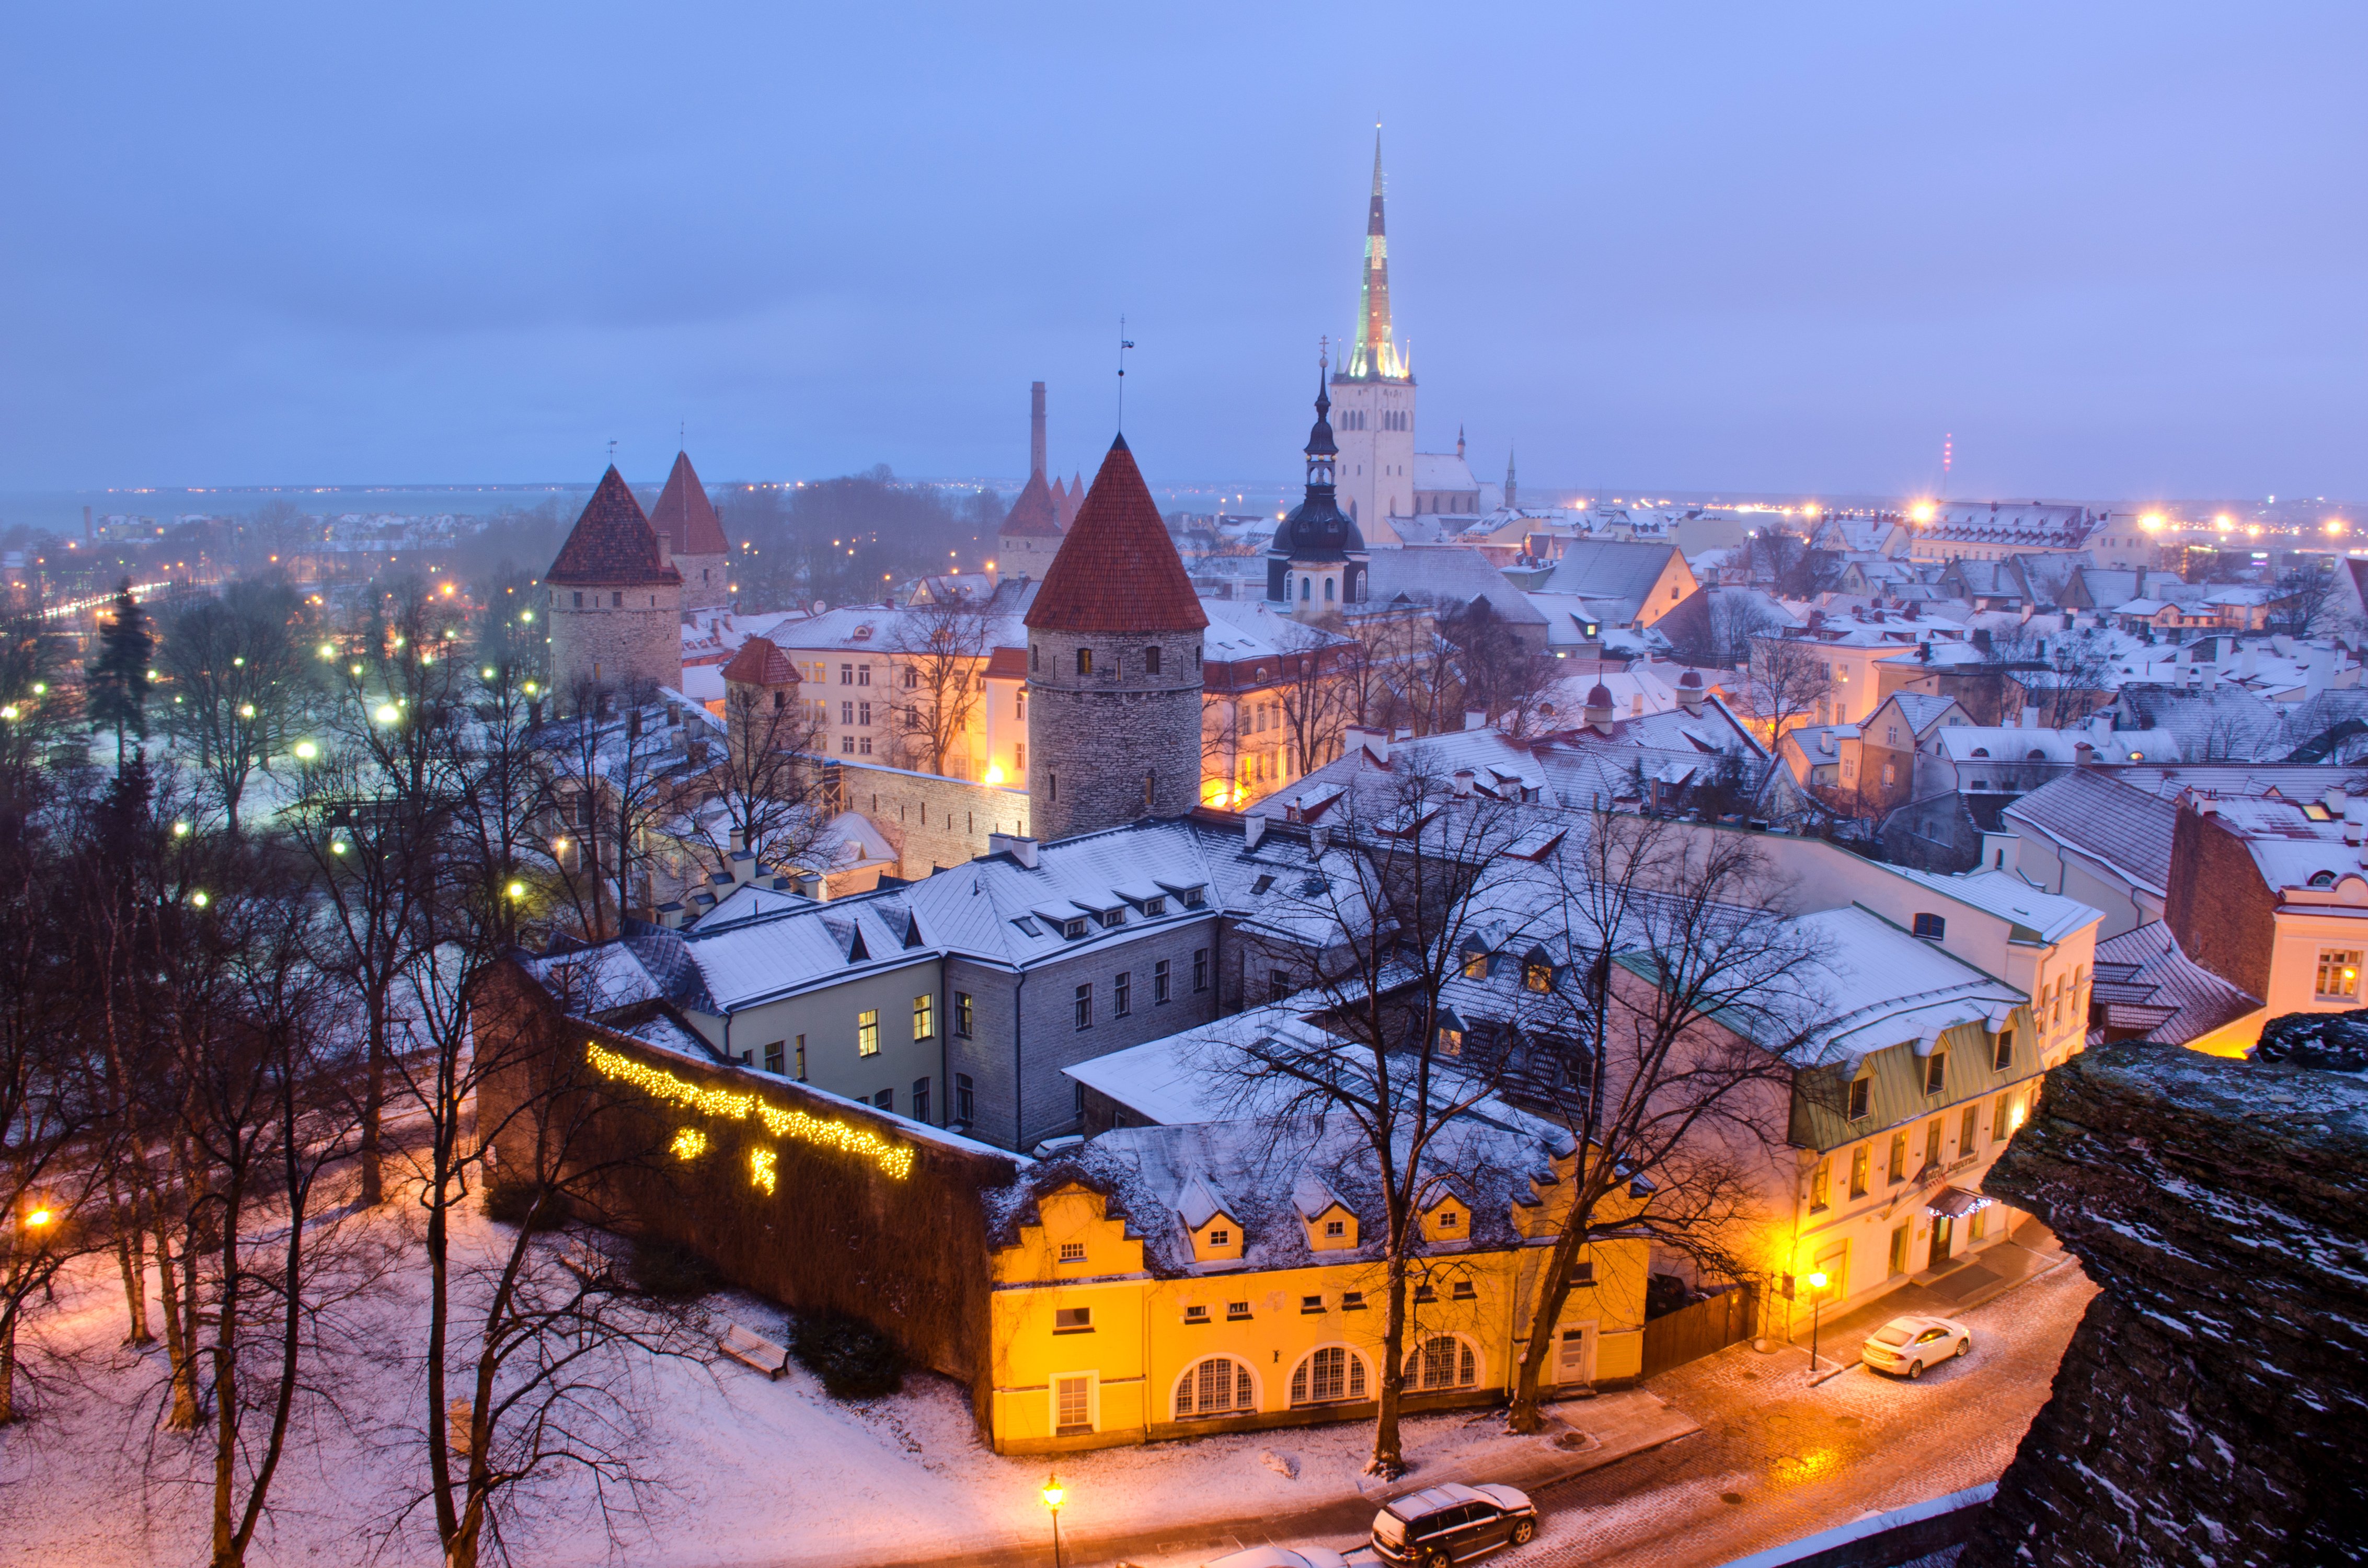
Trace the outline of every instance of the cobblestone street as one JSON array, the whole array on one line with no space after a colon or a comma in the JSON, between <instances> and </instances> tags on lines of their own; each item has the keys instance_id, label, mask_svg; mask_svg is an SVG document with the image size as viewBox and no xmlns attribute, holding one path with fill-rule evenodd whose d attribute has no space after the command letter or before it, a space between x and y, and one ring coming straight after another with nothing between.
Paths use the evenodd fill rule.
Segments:
<instances>
[{"instance_id":1,"label":"cobblestone street","mask_svg":"<svg viewBox=\"0 0 2368 1568\"><path fill-rule=\"evenodd\" d=\"M1651 1381L1652 1390L1701 1425L1702 1432L1554 1487L1540 1498L1546 1522L1537 1543L1497 1559L1509 1568L1582 1563L1597 1568L1705 1568L1879 1511L1928 1499L1998 1477L2047 1393L2062 1352L2095 1289L2070 1261L2002 1296L1958 1315L1975 1332L1973 1352L1909 1383L1855 1368L1811 1388L1804 1349L1783 1347L1765 1356L1741 1344ZM1854 1359L1863 1333L1826 1340L1831 1357Z\"/></svg>"}]
</instances>

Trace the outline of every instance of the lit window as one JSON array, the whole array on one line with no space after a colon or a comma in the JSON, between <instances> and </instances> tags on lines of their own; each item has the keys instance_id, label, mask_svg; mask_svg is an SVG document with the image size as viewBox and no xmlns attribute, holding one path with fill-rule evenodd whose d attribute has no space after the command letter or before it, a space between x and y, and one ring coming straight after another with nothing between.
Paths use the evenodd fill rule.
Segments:
<instances>
[{"instance_id":1,"label":"lit window","mask_svg":"<svg viewBox=\"0 0 2368 1568\"><path fill-rule=\"evenodd\" d=\"M867 1009L859 1013L858 1027L859 1057L869 1057L877 1054L880 1050L877 1009Z\"/></svg>"},{"instance_id":2,"label":"lit window","mask_svg":"<svg viewBox=\"0 0 2368 1568\"><path fill-rule=\"evenodd\" d=\"M927 994L913 998L913 1038L916 1042L934 1039L934 998Z\"/></svg>"},{"instance_id":3,"label":"lit window","mask_svg":"<svg viewBox=\"0 0 2368 1568\"><path fill-rule=\"evenodd\" d=\"M2317 971L2316 993L2318 997L2329 999L2356 999L2359 994L2359 981L2362 954L2355 950L2325 949L2320 952Z\"/></svg>"},{"instance_id":4,"label":"lit window","mask_svg":"<svg viewBox=\"0 0 2368 1568\"><path fill-rule=\"evenodd\" d=\"M1852 1121L1863 1119L1869 1114L1872 1081L1871 1077L1860 1077L1849 1085L1848 1118Z\"/></svg>"}]
</instances>

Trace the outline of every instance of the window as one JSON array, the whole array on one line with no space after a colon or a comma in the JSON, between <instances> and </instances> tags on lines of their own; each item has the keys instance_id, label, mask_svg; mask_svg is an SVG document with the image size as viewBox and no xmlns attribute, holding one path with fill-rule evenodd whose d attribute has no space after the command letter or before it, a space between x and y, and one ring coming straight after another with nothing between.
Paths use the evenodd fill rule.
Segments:
<instances>
[{"instance_id":1,"label":"window","mask_svg":"<svg viewBox=\"0 0 2368 1568\"><path fill-rule=\"evenodd\" d=\"M1209 949L1195 949L1193 955L1193 989L1195 993L1204 992L1208 989Z\"/></svg>"},{"instance_id":2,"label":"window","mask_svg":"<svg viewBox=\"0 0 2368 1568\"><path fill-rule=\"evenodd\" d=\"M916 1042L934 1039L934 996L925 994L913 998L913 1038Z\"/></svg>"},{"instance_id":3,"label":"window","mask_svg":"<svg viewBox=\"0 0 2368 1568\"><path fill-rule=\"evenodd\" d=\"M1030 669L1034 670L1041 667L1041 649L1038 645L1030 644Z\"/></svg>"},{"instance_id":4,"label":"window","mask_svg":"<svg viewBox=\"0 0 2368 1568\"><path fill-rule=\"evenodd\" d=\"M1254 1408L1253 1381L1247 1364L1226 1358L1211 1358L1187 1369L1177 1384L1174 1404L1175 1415L1179 1419L1249 1411Z\"/></svg>"},{"instance_id":5,"label":"window","mask_svg":"<svg viewBox=\"0 0 2368 1568\"><path fill-rule=\"evenodd\" d=\"M803 1033L795 1037L795 1078L803 1083L807 1077L806 1038Z\"/></svg>"},{"instance_id":6,"label":"window","mask_svg":"<svg viewBox=\"0 0 2368 1568\"><path fill-rule=\"evenodd\" d=\"M1062 924L1062 931L1064 937L1071 938L1080 938L1087 934L1088 923L1085 917L1080 916L1064 920Z\"/></svg>"},{"instance_id":7,"label":"window","mask_svg":"<svg viewBox=\"0 0 2368 1568\"><path fill-rule=\"evenodd\" d=\"M1904 1130L1894 1132L1890 1141L1887 1166L1887 1176L1890 1183L1898 1183L1906 1180L1908 1141L1907 1134Z\"/></svg>"},{"instance_id":8,"label":"window","mask_svg":"<svg viewBox=\"0 0 2368 1568\"><path fill-rule=\"evenodd\" d=\"M2355 950L2325 949L2320 952L2317 969L2316 994L2319 998L2337 999L2353 999L2358 996L2362 954Z\"/></svg>"},{"instance_id":9,"label":"window","mask_svg":"<svg viewBox=\"0 0 2368 1568\"><path fill-rule=\"evenodd\" d=\"M1208 1244L1213 1247L1224 1247L1233 1244L1229 1227L1212 1228L1208 1233Z\"/></svg>"},{"instance_id":10,"label":"window","mask_svg":"<svg viewBox=\"0 0 2368 1568\"><path fill-rule=\"evenodd\" d=\"M1945 931L1945 919L1942 915L1929 914L1917 914L1913 918L1913 935L1918 937L1935 940L1942 940Z\"/></svg>"},{"instance_id":11,"label":"window","mask_svg":"<svg viewBox=\"0 0 2368 1568\"><path fill-rule=\"evenodd\" d=\"M871 705L868 700L857 704L857 724L867 727L872 723Z\"/></svg>"},{"instance_id":12,"label":"window","mask_svg":"<svg viewBox=\"0 0 2368 1568\"><path fill-rule=\"evenodd\" d=\"M1162 916L1166 912L1166 898L1153 898L1144 901L1141 906L1142 912L1145 918Z\"/></svg>"},{"instance_id":13,"label":"window","mask_svg":"<svg viewBox=\"0 0 2368 1568\"><path fill-rule=\"evenodd\" d=\"M1928 1124L1926 1131L1924 1163L1929 1165L1937 1164L1941 1159L1942 1146L1942 1120L1937 1117Z\"/></svg>"},{"instance_id":14,"label":"window","mask_svg":"<svg viewBox=\"0 0 2368 1568\"><path fill-rule=\"evenodd\" d=\"M856 676L856 683L859 687L869 687L871 670L870 665L864 665L857 666Z\"/></svg>"},{"instance_id":15,"label":"window","mask_svg":"<svg viewBox=\"0 0 2368 1568\"><path fill-rule=\"evenodd\" d=\"M765 1071L778 1074L783 1073L786 1041L769 1042L764 1049Z\"/></svg>"},{"instance_id":16,"label":"window","mask_svg":"<svg viewBox=\"0 0 2368 1568\"><path fill-rule=\"evenodd\" d=\"M1487 977L1489 966L1489 956L1485 949L1475 949L1466 953L1463 969L1464 978L1484 979Z\"/></svg>"},{"instance_id":17,"label":"window","mask_svg":"<svg viewBox=\"0 0 2368 1568\"><path fill-rule=\"evenodd\" d=\"M2009 1136L2013 1129L2010 1118L2011 1095L2000 1094L1994 1102L1992 1127L1990 1135L1992 1142L2002 1141Z\"/></svg>"},{"instance_id":18,"label":"window","mask_svg":"<svg viewBox=\"0 0 2368 1568\"><path fill-rule=\"evenodd\" d=\"M1338 1239L1346 1237L1346 1223L1344 1220L1334 1219L1325 1221L1324 1235L1328 1239Z\"/></svg>"},{"instance_id":19,"label":"window","mask_svg":"<svg viewBox=\"0 0 2368 1568\"><path fill-rule=\"evenodd\" d=\"M1904 1222L1893 1229L1890 1234L1888 1273L1895 1277L1907 1273L1909 1226Z\"/></svg>"},{"instance_id":20,"label":"window","mask_svg":"<svg viewBox=\"0 0 2368 1568\"><path fill-rule=\"evenodd\" d=\"M870 1057L877 1054L879 1051L878 1026L878 1014L876 1009L867 1009L859 1013L857 1032L859 1057Z\"/></svg>"},{"instance_id":21,"label":"window","mask_svg":"<svg viewBox=\"0 0 2368 1568\"><path fill-rule=\"evenodd\" d=\"M1457 1301L1476 1301L1476 1287L1474 1281L1467 1279L1459 1279L1454 1283L1451 1295L1452 1299Z\"/></svg>"},{"instance_id":22,"label":"window","mask_svg":"<svg viewBox=\"0 0 2368 1568\"><path fill-rule=\"evenodd\" d=\"M926 1123L929 1121L930 1092L930 1079L925 1076L915 1081L912 1090L913 1119Z\"/></svg>"},{"instance_id":23,"label":"window","mask_svg":"<svg viewBox=\"0 0 2368 1568\"><path fill-rule=\"evenodd\" d=\"M1247 1301L1228 1302L1226 1312L1227 1321L1248 1321L1251 1317L1250 1306Z\"/></svg>"},{"instance_id":24,"label":"window","mask_svg":"<svg viewBox=\"0 0 2368 1568\"><path fill-rule=\"evenodd\" d=\"M1102 927L1109 928L1120 926L1125 923L1125 911L1121 905L1099 911L1096 916Z\"/></svg>"},{"instance_id":25,"label":"window","mask_svg":"<svg viewBox=\"0 0 2368 1568\"><path fill-rule=\"evenodd\" d=\"M1027 767L1027 745L1023 743L1015 743L1014 750L1015 771L1025 773Z\"/></svg>"},{"instance_id":26,"label":"window","mask_svg":"<svg viewBox=\"0 0 2368 1568\"><path fill-rule=\"evenodd\" d=\"M1074 1028L1079 1031L1092 1027L1094 1021L1093 989L1091 983L1076 985L1074 994Z\"/></svg>"},{"instance_id":27,"label":"window","mask_svg":"<svg viewBox=\"0 0 2368 1568\"><path fill-rule=\"evenodd\" d=\"M1081 676L1090 676L1093 672L1093 659L1092 651L1088 648L1081 648L1076 651L1076 673Z\"/></svg>"},{"instance_id":28,"label":"window","mask_svg":"<svg viewBox=\"0 0 2368 1568\"><path fill-rule=\"evenodd\" d=\"M1144 809L1147 812L1153 809L1156 793L1156 770L1146 770L1144 779L1143 800Z\"/></svg>"},{"instance_id":29,"label":"window","mask_svg":"<svg viewBox=\"0 0 2368 1568\"><path fill-rule=\"evenodd\" d=\"M1090 1375L1077 1375L1053 1379L1056 1432L1063 1435L1087 1433L1092 1430L1090 1413Z\"/></svg>"},{"instance_id":30,"label":"window","mask_svg":"<svg viewBox=\"0 0 2368 1568\"><path fill-rule=\"evenodd\" d=\"M871 1102L877 1108L894 1113L894 1089L881 1090Z\"/></svg>"},{"instance_id":31,"label":"window","mask_svg":"<svg viewBox=\"0 0 2368 1568\"><path fill-rule=\"evenodd\" d=\"M1962 1157L1973 1153L1979 1119L1979 1107L1976 1102L1965 1105L1962 1115L1958 1152Z\"/></svg>"},{"instance_id":32,"label":"window","mask_svg":"<svg viewBox=\"0 0 2368 1568\"><path fill-rule=\"evenodd\" d=\"M909 690L916 689L918 683L918 673L916 667L908 664L899 667L903 688Z\"/></svg>"},{"instance_id":33,"label":"window","mask_svg":"<svg viewBox=\"0 0 2368 1568\"><path fill-rule=\"evenodd\" d=\"M957 1074L955 1077L954 1109L956 1119L966 1126L974 1120L974 1087L969 1074Z\"/></svg>"},{"instance_id":34,"label":"window","mask_svg":"<svg viewBox=\"0 0 2368 1568\"><path fill-rule=\"evenodd\" d=\"M1146 646L1144 651L1144 672L1148 675L1156 676L1162 673L1162 650L1156 646Z\"/></svg>"},{"instance_id":35,"label":"window","mask_svg":"<svg viewBox=\"0 0 2368 1568\"><path fill-rule=\"evenodd\" d=\"M1946 1051L1936 1050L1927 1060L1925 1074L1925 1093L1930 1096L1941 1094L1944 1089Z\"/></svg>"},{"instance_id":36,"label":"window","mask_svg":"<svg viewBox=\"0 0 2368 1568\"><path fill-rule=\"evenodd\" d=\"M843 664L840 667L840 685L845 686L852 686L854 682L854 666L850 664Z\"/></svg>"},{"instance_id":37,"label":"window","mask_svg":"<svg viewBox=\"0 0 2368 1568\"><path fill-rule=\"evenodd\" d=\"M1293 1406L1365 1398L1367 1377L1363 1361L1341 1346L1320 1347L1300 1362L1292 1374L1289 1401Z\"/></svg>"},{"instance_id":38,"label":"window","mask_svg":"<svg viewBox=\"0 0 2368 1568\"><path fill-rule=\"evenodd\" d=\"M1594 1260L1590 1259L1574 1261L1571 1270L1570 1283L1573 1288L1593 1288L1596 1283Z\"/></svg>"},{"instance_id":39,"label":"window","mask_svg":"<svg viewBox=\"0 0 2368 1568\"><path fill-rule=\"evenodd\" d=\"M1184 1307L1183 1321L1188 1325L1205 1325L1211 1321L1209 1317L1209 1308L1205 1305L1191 1305Z\"/></svg>"},{"instance_id":40,"label":"window","mask_svg":"<svg viewBox=\"0 0 2368 1568\"><path fill-rule=\"evenodd\" d=\"M867 734L858 738L857 749L858 755L868 756L872 754L873 738Z\"/></svg>"},{"instance_id":41,"label":"window","mask_svg":"<svg viewBox=\"0 0 2368 1568\"><path fill-rule=\"evenodd\" d=\"M1091 1308L1056 1308L1054 1330L1056 1334L1091 1333Z\"/></svg>"},{"instance_id":42,"label":"window","mask_svg":"<svg viewBox=\"0 0 2368 1568\"><path fill-rule=\"evenodd\" d=\"M1154 974L1154 1004L1163 1004L1171 1000L1171 982L1170 960L1161 960L1155 962Z\"/></svg>"},{"instance_id":43,"label":"window","mask_svg":"<svg viewBox=\"0 0 2368 1568\"><path fill-rule=\"evenodd\" d=\"M1407 1358L1405 1371L1405 1384L1410 1391L1425 1391L1472 1386L1476 1382L1477 1362L1470 1344L1452 1336L1440 1335L1421 1343Z\"/></svg>"},{"instance_id":44,"label":"window","mask_svg":"<svg viewBox=\"0 0 2368 1568\"><path fill-rule=\"evenodd\" d=\"M1087 1250L1084 1242L1063 1242L1059 1249L1059 1261L1063 1264L1084 1263L1087 1259Z\"/></svg>"},{"instance_id":45,"label":"window","mask_svg":"<svg viewBox=\"0 0 2368 1568\"><path fill-rule=\"evenodd\" d=\"M1868 1191L1871 1158L1871 1146L1863 1142L1856 1146L1852 1154L1850 1193L1853 1199L1865 1197Z\"/></svg>"},{"instance_id":46,"label":"window","mask_svg":"<svg viewBox=\"0 0 2368 1568\"><path fill-rule=\"evenodd\" d=\"M1453 1209L1444 1209L1436 1215L1436 1225L1442 1231L1459 1228L1460 1214Z\"/></svg>"},{"instance_id":47,"label":"window","mask_svg":"<svg viewBox=\"0 0 2368 1568\"><path fill-rule=\"evenodd\" d=\"M955 1017L954 1022L955 1031L958 1037L967 1039L973 1037L974 1017L973 999L970 994L957 991L954 994Z\"/></svg>"},{"instance_id":48,"label":"window","mask_svg":"<svg viewBox=\"0 0 2368 1568\"><path fill-rule=\"evenodd\" d=\"M579 591L573 594L573 608L580 609L584 607L583 594Z\"/></svg>"},{"instance_id":49,"label":"window","mask_svg":"<svg viewBox=\"0 0 2368 1568\"><path fill-rule=\"evenodd\" d=\"M621 591L613 591L611 597L611 608L621 608Z\"/></svg>"},{"instance_id":50,"label":"window","mask_svg":"<svg viewBox=\"0 0 2368 1568\"><path fill-rule=\"evenodd\" d=\"M1810 1204L1813 1211L1828 1207L1830 1165L1830 1160L1820 1160L1812 1173L1810 1187Z\"/></svg>"},{"instance_id":51,"label":"window","mask_svg":"<svg viewBox=\"0 0 2368 1568\"><path fill-rule=\"evenodd\" d=\"M1994 1054L1993 1065L1994 1071L2006 1071L2011 1067L2013 1056L2013 1034L2010 1028L2000 1031L1997 1039Z\"/></svg>"},{"instance_id":52,"label":"window","mask_svg":"<svg viewBox=\"0 0 2368 1568\"><path fill-rule=\"evenodd\" d=\"M1415 1302L1424 1304L1434 1303L1437 1300L1435 1288L1429 1283L1420 1283L1416 1286L1413 1297Z\"/></svg>"},{"instance_id":53,"label":"window","mask_svg":"<svg viewBox=\"0 0 2368 1568\"><path fill-rule=\"evenodd\" d=\"M1850 1121L1862 1119L1869 1115L1872 1081L1871 1077L1861 1076L1849 1085L1847 1115Z\"/></svg>"},{"instance_id":54,"label":"window","mask_svg":"<svg viewBox=\"0 0 2368 1568\"><path fill-rule=\"evenodd\" d=\"M1271 969L1269 972L1269 1000L1279 1000L1290 994L1290 976L1287 971L1281 969Z\"/></svg>"},{"instance_id":55,"label":"window","mask_svg":"<svg viewBox=\"0 0 2368 1568\"><path fill-rule=\"evenodd\" d=\"M1438 1050L1440 1054L1451 1057L1460 1056L1464 1038L1463 1031L1442 1025L1438 1028Z\"/></svg>"},{"instance_id":56,"label":"window","mask_svg":"<svg viewBox=\"0 0 2368 1568\"><path fill-rule=\"evenodd\" d=\"M1523 963L1523 983L1526 989L1533 993L1543 994L1551 991L1553 984L1553 967L1550 961L1542 956L1532 956Z\"/></svg>"},{"instance_id":57,"label":"window","mask_svg":"<svg viewBox=\"0 0 2368 1568\"><path fill-rule=\"evenodd\" d=\"M1113 1017L1127 1017L1131 1013L1131 971L1121 971L1113 978Z\"/></svg>"},{"instance_id":58,"label":"window","mask_svg":"<svg viewBox=\"0 0 2368 1568\"><path fill-rule=\"evenodd\" d=\"M1362 1291L1343 1291L1341 1301L1341 1310L1345 1312L1366 1310Z\"/></svg>"},{"instance_id":59,"label":"window","mask_svg":"<svg viewBox=\"0 0 2368 1568\"><path fill-rule=\"evenodd\" d=\"M1324 1297L1319 1293L1303 1295L1301 1307L1302 1314L1320 1313L1325 1311Z\"/></svg>"}]
</instances>

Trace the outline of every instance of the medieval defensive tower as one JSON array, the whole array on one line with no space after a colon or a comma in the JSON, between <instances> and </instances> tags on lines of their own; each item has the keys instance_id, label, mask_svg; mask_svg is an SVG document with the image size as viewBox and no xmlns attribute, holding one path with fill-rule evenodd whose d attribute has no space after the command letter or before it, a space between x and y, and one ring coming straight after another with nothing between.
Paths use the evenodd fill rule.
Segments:
<instances>
[{"instance_id":1,"label":"medieval defensive tower","mask_svg":"<svg viewBox=\"0 0 2368 1568\"><path fill-rule=\"evenodd\" d=\"M681 685L681 606L683 581L667 548L615 467L609 467L545 576L549 633L549 675L555 696L565 707L596 706L612 692L633 698L645 688Z\"/></svg>"},{"instance_id":2,"label":"medieval defensive tower","mask_svg":"<svg viewBox=\"0 0 2368 1568\"><path fill-rule=\"evenodd\" d=\"M1031 824L1040 838L1058 838L1155 816L1181 815L1198 804L1201 758L1202 635L1209 621L1122 435L1113 442L1024 619L1030 634L1029 722Z\"/></svg>"}]
</instances>

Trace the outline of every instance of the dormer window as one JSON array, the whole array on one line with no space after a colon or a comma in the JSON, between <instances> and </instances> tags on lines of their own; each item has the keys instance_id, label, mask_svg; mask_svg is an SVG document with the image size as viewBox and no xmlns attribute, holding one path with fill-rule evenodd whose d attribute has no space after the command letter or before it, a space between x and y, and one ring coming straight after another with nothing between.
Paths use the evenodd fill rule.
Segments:
<instances>
[{"instance_id":1,"label":"dormer window","mask_svg":"<svg viewBox=\"0 0 2368 1568\"><path fill-rule=\"evenodd\" d=\"M1081 916L1062 921L1062 932L1064 937L1072 939L1082 938L1087 935L1088 921Z\"/></svg>"},{"instance_id":2,"label":"dormer window","mask_svg":"<svg viewBox=\"0 0 2368 1568\"><path fill-rule=\"evenodd\" d=\"M2334 871L2323 869L2313 874L2308 880L2308 886L2317 889L2331 888L2334 884L2336 878Z\"/></svg>"},{"instance_id":3,"label":"dormer window","mask_svg":"<svg viewBox=\"0 0 2368 1568\"><path fill-rule=\"evenodd\" d=\"M1193 909L1202 907L1204 901L1204 891L1200 886L1186 890L1179 897L1184 907Z\"/></svg>"},{"instance_id":4,"label":"dormer window","mask_svg":"<svg viewBox=\"0 0 2368 1568\"><path fill-rule=\"evenodd\" d=\"M1121 907L1099 911L1096 917L1105 928L1116 927L1125 923L1125 910Z\"/></svg>"},{"instance_id":5,"label":"dormer window","mask_svg":"<svg viewBox=\"0 0 2368 1568\"><path fill-rule=\"evenodd\" d=\"M1207 1244L1212 1247L1224 1247L1231 1245L1232 1240L1230 1230L1223 1227L1212 1228L1207 1233Z\"/></svg>"},{"instance_id":6,"label":"dormer window","mask_svg":"<svg viewBox=\"0 0 2368 1568\"><path fill-rule=\"evenodd\" d=\"M1549 993L1553 988L1554 971L1551 960L1542 954L1532 954L1523 964L1523 984L1528 991L1540 994Z\"/></svg>"},{"instance_id":7,"label":"dormer window","mask_svg":"<svg viewBox=\"0 0 2368 1568\"><path fill-rule=\"evenodd\" d=\"M1455 1210L1449 1209L1441 1211L1437 1217L1436 1223L1440 1230L1453 1230L1459 1228L1460 1217Z\"/></svg>"},{"instance_id":8,"label":"dormer window","mask_svg":"<svg viewBox=\"0 0 2368 1568\"><path fill-rule=\"evenodd\" d=\"M1344 1237L1346 1233L1346 1223L1343 1220L1335 1219L1325 1221L1324 1235L1328 1239L1337 1239Z\"/></svg>"},{"instance_id":9,"label":"dormer window","mask_svg":"<svg viewBox=\"0 0 2368 1568\"><path fill-rule=\"evenodd\" d=\"M1162 915L1166 913L1166 900L1162 898L1153 898L1143 902L1142 912L1145 917L1155 917Z\"/></svg>"},{"instance_id":10,"label":"dormer window","mask_svg":"<svg viewBox=\"0 0 2368 1568\"><path fill-rule=\"evenodd\" d=\"M1935 914L1920 913L1913 916L1913 935L1918 937L1938 941L1944 937L1945 928L1945 917Z\"/></svg>"},{"instance_id":11,"label":"dormer window","mask_svg":"<svg viewBox=\"0 0 2368 1568\"><path fill-rule=\"evenodd\" d=\"M1465 952L1462 973L1465 978L1477 979L1486 979L1489 968L1489 955L1485 948L1474 948Z\"/></svg>"}]
</instances>

